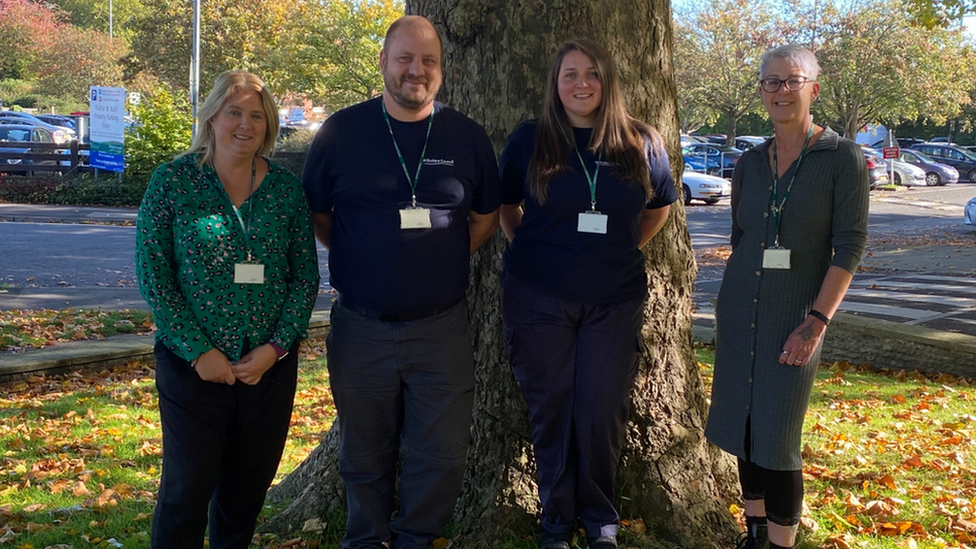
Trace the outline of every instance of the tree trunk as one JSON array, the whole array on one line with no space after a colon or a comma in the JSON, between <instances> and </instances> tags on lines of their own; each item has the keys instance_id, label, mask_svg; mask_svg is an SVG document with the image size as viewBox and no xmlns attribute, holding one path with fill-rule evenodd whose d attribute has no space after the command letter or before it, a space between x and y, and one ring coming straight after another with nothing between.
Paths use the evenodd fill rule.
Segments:
<instances>
[{"instance_id":1,"label":"tree trunk","mask_svg":"<svg viewBox=\"0 0 976 549\"><path fill-rule=\"evenodd\" d=\"M668 1L622 2L615 0L539 0L532 2L500 0L407 0L407 12L425 15L440 29L444 47L444 86L438 98L483 124L499 151L518 122L538 116L549 62L562 39L585 35L605 45L616 59L633 114L657 127L668 144L672 158L679 158L677 105L672 63L671 11ZM691 345L691 296L696 266L681 201L673 205L670 221L645 249L650 295L647 306L640 373L632 397L631 419L618 475L619 510L624 517L641 518L657 536L687 547L718 547L729 543L737 529L726 507L737 491L733 463L703 437L707 403ZM469 540L484 540L491 546L500 539L529 534L538 528L535 474L526 409L508 365L501 330L499 279L504 240L499 233L472 258L471 287L469 291L470 319L475 340L477 386L472 437L465 483L454 518L460 535ZM271 498L297 498L270 526L279 530L300 526L305 519L324 515L341 504L342 485L336 473L336 433L330 432L320 447L271 494Z\"/></svg>"},{"instance_id":2,"label":"tree trunk","mask_svg":"<svg viewBox=\"0 0 976 549\"><path fill-rule=\"evenodd\" d=\"M731 109L726 112L726 132L727 138L726 145L734 148L735 144L737 121L739 114Z\"/></svg>"}]
</instances>

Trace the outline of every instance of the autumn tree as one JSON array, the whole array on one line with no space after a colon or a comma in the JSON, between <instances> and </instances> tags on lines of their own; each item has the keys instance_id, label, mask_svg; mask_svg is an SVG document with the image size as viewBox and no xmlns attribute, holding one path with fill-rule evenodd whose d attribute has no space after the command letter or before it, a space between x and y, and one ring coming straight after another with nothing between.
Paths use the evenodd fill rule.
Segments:
<instances>
[{"instance_id":1,"label":"autumn tree","mask_svg":"<svg viewBox=\"0 0 976 549\"><path fill-rule=\"evenodd\" d=\"M130 21L144 14L145 8L140 0L112 0L111 4L108 0L93 1L89 0L51 0L51 4L58 6L72 25L84 29L96 30L107 35L111 33L115 38L130 41L134 37L132 29L127 25Z\"/></svg>"},{"instance_id":2,"label":"autumn tree","mask_svg":"<svg viewBox=\"0 0 976 549\"><path fill-rule=\"evenodd\" d=\"M906 5L898 0L883 0L860 6L856 10L828 13L818 32L819 39L816 50L821 69L822 92L814 106L815 112L822 120L835 123L847 137L853 138L866 123L881 121L891 124L921 117L937 123L944 123L947 117L957 115L969 100L974 60L971 52L963 48L962 31L939 27L927 28L915 24Z\"/></svg>"},{"instance_id":3,"label":"autumn tree","mask_svg":"<svg viewBox=\"0 0 976 549\"><path fill-rule=\"evenodd\" d=\"M549 60L562 40L585 35L605 44L616 58L633 113L657 127L666 138L672 157L677 157L677 105L673 76L671 15L669 1L563 0L526 3L501 0L409 0L406 11L427 16L440 29L444 47L444 86L439 98L483 124L498 149L518 122L538 116ZM702 433L707 403L691 347L691 295L696 266L681 204L674 205L668 226L645 248L650 297L647 303L640 372L632 397L631 420L618 478L619 506L624 517L642 517L659 539L673 540L685 547L717 547L729 544L736 531L726 503L733 495L733 463L705 441ZM476 402L466 478L454 519L461 535L491 547L499 540L532 532L536 525L535 473L526 410L506 360L499 308L500 257L506 241L499 234L472 258L471 286L468 297L476 351ZM338 428L334 427L303 464L270 493L271 499L292 502L267 527L282 531L301 527L305 519L326 518L344 505L343 487L337 473Z\"/></svg>"},{"instance_id":4,"label":"autumn tree","mask_svg":"<svg viewBox=\"0 0 976 549\"><path fill-rule=\"evenodd\" d=\"M112 41L106 33L90 29L83 29L67 24L61 26L55 34L47 38L37 58L37 89L47 95L69 99L79 103L87 103L90 86L122 86L123 74L120 61L127 51L123 40Z\"/></svg>"},{"instance_id":5,"label":"autumn tree","mask_svg":"<svg viewBox=\"0 0 976 549\"><path fill-rule=\"evenodd\" d=\"M280 50L279 55L290 57L293 70L288 76L287 88L301 94L333 111L374 96L382 90L382 79L378 70L377 61L386 30L393 21L404 13L403 0L325 0L311 7L310 17L294 28L289 48Z\"/></svg>"},{"instance_id":6,"label":"autumn tree","mask_svg":"<svg viewBox=\"0 0 976 549\"><path fill-rule=\"evenodd\" d=\"M209 0L201 5L201 90L209 89L216 75L227 69L244 69L257 73L279 93L286 91L282 85L296 68L293 61L278 52L289 50L294 27L307 19L311 4L300 0ZM191 3L177 0L144 0L146 11L128 23L134 35L130 56L126 61L130 78L140 71L149 72L176 89L187 89L192 37L193 8Z\"/></svg>"},{"instance_id":7,"label":"autumn tree","mask_svg":"<svg viewBox=\"0 0 976 549\"><path fill-rule=\"evenodd\" d=\"M741 117L759 110L760 104L756 83L758 76L757 71L760 55L777 41L777 26L768 9L750 0L717 0L682 13L677 11L675 18L675 75L677 84L682 125L690 128L713 122L721 116L725 119L729 146L734 143L737 122Z\"/></svg>"},{"instance_id":8,"label":"autumn tree","mask_svg":"<svg viewBox=\"0 0 976 549\"><path fill-rule=\"evenodd\" d=\"M29 80L35 76L35 63L39 50L37 45L44 42L44 38L55 35L60 25L60 16L58 12L46 5L30 0L0 0L0 34L3 38L0 42L0 80Z\"/></svg>"}]
</instances>

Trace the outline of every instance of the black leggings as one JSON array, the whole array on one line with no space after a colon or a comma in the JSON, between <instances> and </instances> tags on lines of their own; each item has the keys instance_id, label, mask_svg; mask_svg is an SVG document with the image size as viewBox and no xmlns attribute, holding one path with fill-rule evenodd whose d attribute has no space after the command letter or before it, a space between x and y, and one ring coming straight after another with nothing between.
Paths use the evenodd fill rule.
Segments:
<instances>
[{"instance_id":1,"label":"black leggings","mask_svg":"<svg viewBox=\"0 0 976 549\"><path fill-rule=\"evenodd\" d=\"M803 493L802 471L782 471L766 469L750 461L749 450L751 446L751 422L747 422L745 440L746 459L738 459L739 480L744 500L764 500L767 521L783 526L793 526L798 524L802 513Z\"/></svg>"},{"instance_id":2,"label":"black leggings","mask_svg":"<svg viewBox=\"0 0 976 549\"><path fill-rule=\"evenodd\" d=\"M802 471L778 471L762 468L754 463L745 461L740 458L738 464L740 483L743 494L744 500L764 500L767 521L783 526L792 526L798 524L801 516L803 497Z\"/></svg>"}]
</instances>

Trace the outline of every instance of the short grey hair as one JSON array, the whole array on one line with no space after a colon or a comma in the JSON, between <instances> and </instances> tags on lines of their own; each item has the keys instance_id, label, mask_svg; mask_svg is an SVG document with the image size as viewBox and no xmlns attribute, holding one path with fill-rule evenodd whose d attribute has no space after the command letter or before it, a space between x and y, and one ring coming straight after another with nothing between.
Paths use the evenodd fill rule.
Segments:
<instances>
[{"instance_id":1,"label":"short grey hair","mask_svg":"<svg viewBox=\"0 0 976 549\"><path fill-rule=\"evenodd\" d=\"M764 78L767 67L774 59L784 59L801 68L806 73L805 76L811 80L817 80L820 68L815 55L812 51L798 44L787 44L766 50L761 57L759 75L760 79Z\"/></svg>"}]
</instances>

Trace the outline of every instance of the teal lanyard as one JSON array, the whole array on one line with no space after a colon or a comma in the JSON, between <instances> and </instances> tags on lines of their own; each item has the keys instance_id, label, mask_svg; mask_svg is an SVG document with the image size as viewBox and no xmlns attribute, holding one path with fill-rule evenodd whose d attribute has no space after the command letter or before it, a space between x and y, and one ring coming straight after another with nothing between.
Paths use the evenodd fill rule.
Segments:
<instances>
[{"instance_id":1,"label":"teal lanyard","mask_svg":"<svg viewBox=\"0 0 976 549\"><path fill-rule=\"evenodd\" d=\"M248 204L247 220L246 224L240 210L237 206L232 203L232 208L238 220L244 235L244 242L247 249L247 261L252 261L252 255L249 244L249 230L251 223L251 216L253 203L251 200L254 190L254 186L256 175L256 160L252 160L252 167L250 183L250 191L249 196L246 200ZM218 181L220 180L212 160L211 161L211 166ZM223 186L222 181L220 186Z\"/></svg>"},{"instance_id":2,"label":"teal lanyard","mask_svg":"<svg viewBox=\"0 0 976 549\"><path fill-rule=\"evenodd\" d=\"M591 211L596 211L595 204L596 206L596 192L597 182L600 166L599 160L602 158L602 154L597 158L595 170L591 176L585 165L583 158L577 147L574 148L580 161L582 169L585 175L589 185L591 201Z\"/></svg>"},{"instance_id":3,"label":"teal lanyard","mask_svg":"<svg viewBox=\"0 0 976 549\"><path fill-rule=\"evenodd\" d=\"M775 246L779 247L779 239L782 214L786 202L789 197L798 172L813 132L813 126L808 131L808 132L789 183L784 193L782 200L777 203L778 197L778 184L779 184L777 151L775 136L772 144L773 150L773 188L771 204L771 209L776 227L776 235Z\"/></svg>"},{"instance_id":4,"label":"teal lanyard","mask_svg":"<svg viewBox=\"0 0 976 549\"><path fill-rule=\"evenodd\" d=\"M385 104L381 98L382 111L389 131L400 163L408 182L411 187L411 198L413 207L417 208L416 193L416 189L419 178L420 171L423 164L432 124L434 113L434 109L432 108L428 121L424 145L418 163L415 175L411 178L402 154L394 134L392 128Z\"/></svg>"}]
</instances>

